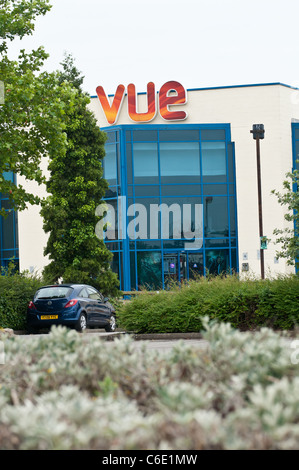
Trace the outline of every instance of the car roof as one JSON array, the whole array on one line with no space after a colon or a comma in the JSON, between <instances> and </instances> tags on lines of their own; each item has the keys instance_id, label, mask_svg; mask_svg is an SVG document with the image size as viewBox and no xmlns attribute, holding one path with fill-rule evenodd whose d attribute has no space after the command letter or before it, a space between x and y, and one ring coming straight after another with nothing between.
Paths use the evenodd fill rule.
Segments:
<instances>
[{"instance_id":1,"label":"car roof","mask_svg":"<svg viewBox=\"0 0 299 470\"><path fill-rule=\"evenodd\" d=\"M78 288L82 287L82 288L86 287L90 287L95 289L95 288L89 285L85 284L66 283L65 283L61 284L52 284L43 286L38 289L40 289L54 287L67 287Z\"/></svg>"}]
</instances>

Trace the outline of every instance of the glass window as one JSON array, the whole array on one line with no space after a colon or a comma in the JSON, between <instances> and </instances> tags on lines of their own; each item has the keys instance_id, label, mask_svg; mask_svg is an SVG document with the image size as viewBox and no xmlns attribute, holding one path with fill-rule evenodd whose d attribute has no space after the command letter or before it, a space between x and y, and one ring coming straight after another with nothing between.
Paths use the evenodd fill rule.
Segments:
<instances>
[{"instance_id":1,"label":"glass window","mask_svg":"<svg viewBox=\"0 0 299 470\"><path fill-rule=\"evenodd\" d=\"M159 198L142 198L140 199L135 199L135 203L128 205L128 219L127 234L130 240L141 239L141 240L150 239L160 239L160 212L158 211L159 205Z\"/></svg>"},{"instance_id":2,"label":"glass window","mask_svg":"<svg viewBox=\"0 0 299 470\"><path fill-rule=\"evenodd\" d=\"M207 185L203 185L203 194L206 195L226 195L227 193L227 185L225 184L205 184Z\"/></svg>"},{"instance_id":3,"label":"glass window","mask_svg":"<svg viewBox=\"0 0 299 470\"><path fill-rule=\"evenodd\" d=\"M120 193L120 188L117 186L110 186L107 190L105 194L105 199L114 198L116 198Z\"/></svg>"},{"instance_id":4,"label":"glass window","mask_svg":"<svg viewBox=\"0 0 299 470\"><path fill-rule=\"evenodd\" d=\"M218 275L224 273L230 268L229 257L229 250L207 250L206 253L206 269L208 274L214 275Z\"/></svg>"},{"instance_id":5,"label":"glass window","mask_svg":"<svg viewBox=\"0 0 299 470\"><path fill-rule=\"evenodd\" d=\"M61 286L53 286L49 287L42 288L35 294L35 300L41 299L64 298L68 297L70 296L73 289L69 287Z\"/></svg>"},{"instance_id":6,"label":"glass window","mask_svg":"<svg viewBox=\"0 0 299 470\"><path fill-rule=\"evenodd\" d=\"M14 173L11 171L5 172L7 171L3 172L3 176L5 180L9 181L14 182Z\"/></svg>"},{"instance_id":7,"label":"glass window","mask_svg":"<svg viewBox=\"0 0 299 470\"><path fill-rule=\"evenodd\" d=\"M105 242L105 244L108 250L110 251L114 251L119 250L120 246L119 248L119 242Z\"/></svg>"},{"instance_id":8,"label":"glass window","mask_svg":"<svg viewBox=\"0 0 299 470\"><path fill-rule=\"evenodd\" d=\"M135 185L135 197L152 196L159 196L159 186L157 185Z\"/></svg>"},{"instance_id":9,"label":"glass window","mask_svg":"<svg viewBox=\"0 0 299 470\"><path fill-rule=\"evenodd\" d=\"M7 198L6 200L2 200L1 203L1 208L6 210L10 210L12 208L12 204Z\"/></svg>"},{"instance_id":10,"label":"glass window","mask_svg":"<svg viewBox=\"0 0 299 470\"><path fill-rule=\"evenodd\" d=\"M136 255L135 251L131 251L130 254L130 276L131 286L131 290L136 290L136 272L135 261Z\"/></svg>"},{"instance_id":11,"label":"glass window","mask_svg":"<svg viewBox=\"0 0 299 470\"><path fill-rule=\"evenodd\" d=\"M105 232L104 230L104 239L107 240L117 240L119 236L118 229L118 200L116 199L110 199L105 201L105 202L107 206L107 212L104 214L105 218L105 222L104 227L107 223L107 227Z\"/></svg>"},{"instance_id":12,"label":"glass window","mask_svg":"<svg viewBox=\"0 0 299 470\"><path fill-rule=\"evenodd\" d=\"M133 139L136 143L136 141L142 142L149 141L157 141L157 131L151 130L144 130L140 131L133 131Z\"/></svg>"},{"instance_id":13,"label":"glass window","mask_svg":"<svg viewBox=\"0 0 299 470\"><path fill-rule=\"evenodd\" d=\"M295 169L298 170L299 168L299 141L296 141L295 146L294 165Z\"/></svg>"},{"instance_id":14,"label":"glass window","mask_svg":"<svg viewBox=\"0 0 299 470\"><path fill-rule=\"evenodd\" d=\"M200 175L199 142L160 142L160 155L161 177L162 183L167 183L178 182L178 177L190 177L190 183L197 182ZM164 177L172 177L173 181L170 179Z\"/></svg>"},{"instance_id":15,"label":"glass window","mask_svg":"<svg viewBox=\"0 0 299 470\"><path fill-rule=\"evenodd\" d=\"M103 161L104 161L104 176L107 181L112 185L116 185L117 183L117 167L116 150L116 146L114 145L106 145L105 148L106 154Z\"/></svg>"},{"instance_id":16,"label":"glass window","mask_svg":"<svg viewBox=\"0 0 299 470\"><path fill-rule=\"evenodd\" d=\"M136 242L136 246L137 250L154 250L161 249L161 241L157 240L137 240Z\"/></svg>"},{"instance_id":17,"label":"glass window","mask_svg":"<svg viewBox=\"0 0 299 470\"><path fill-rule=\"evenodd\" d=\"M162 229L162 239L187 239L191 240L195 238L199 239L202 238L202 226L203 212L202 199L199 197L182 197L178 198L163 198L162 201L161 211Z\"/></svg>"},{"instance_id":18,"label":"glass window","mask_svg":"<svg viewBox=\"0 0 299 470\"><path fill-rule=\"evenodd\" d=\"M203 212L204 222L204 232L206 238L220 238L229 236L228 211L228 204L227 197L208 196L204 198Z\"/></svg>"},{"instance_id":19,"label":"glass window","mask_svg":"<svg viewBox=\"0 0 299 470\"><path fill-rule=\"evenodd\" d=\"M201 139L204 140L225 140L225 130L223 129L207 129L205 130L201 130Z\"/></svg>"},{"instance_id":20,"label":"glass window","mask_svg":"<svg viewBox=\"0 0 299 470\"><path fill-rule=\"evenodd\" d=\"M113 257L110 263L111 270L115 273L116 273L119 279L119 254L118 252L114 252L113 255Z\"/></svg>"},{"instance_id":21,"label":"glass window","mask_svg":"<svg viewBox=\"0 0 299 470\"><path fill-rule=\"evenodd\" d=\"M133 183L132 164L132 144L128 143L126 145L126 153L127 171L127 180L128 184L132 184Z\"/></svg>"},{"instance_id":22,"label":"glass window","mask_svg":"<svg viewBox=\"0 0 299 470\"><path fill-rule=\"evenodd\" d=\"M194 196L201 195L201 186L196 184L192 184L186 185L188 184L184 185L162 185L161 188L161 192L162 196Z\"/></svg>"},{"instance_id":23,"label":"glass window","mask_svg":"<svg viewBox=\"0 0 299 470\"><path fill-rule=\"evenodd\" d=\"M235 200L234 196L229 198L230 210L230 235L231 237L235 237L236 235L236 218L235 211L236 207Z\"/></svg>"},{"instance_id":24,"label":"glass window","mask_svg":"<svg viewBox=\"0 0 299 470\"><path fill-rule=\"evenodd\" d=\"M87 290L88 289L84 288L80 291L79 296L79 297L88 298L88 295Z\"/></svg>"},{"instance_id":25,"label":"glass window","mask_svg":"<svg viewBox=\"0 0 299 470\"><path fill-rule=\"evenodd\" d=\"M225 142L203 142L201 147L202 149L202 168L203 178L204 182L219 182L226 181L226 155Z\"/></svg>"},{"instance_id":26,"label":"glass window","mask_svg":"<svg viewBox=\"0 0 299 470\"><path fill-rule=\"evenodd\" d=\"M228 146L227 150L228 156L228 178L231 183L235 181L235 177L234 152L234 143L229 143Z\"/></svg>"},{"instance_id":27,"label":"glass window","mask_svg":"<svg viewBox=\"0 0 299 470\"><path fill-rule=\"evenodd\" d=\"M103 300L101 294L94 289L92 288L87 288L88 292L88 298L89 298L93 300Z\"/></svg>"},{"instance_id":28,"label":"glass window","mask_svg":"<svg viewBox=\"0 0 299 470\"><path fill-rule=\"evenodd\" d=\"M224 239L220 239L214 238L216 239L205 239L205 247L208 248L228 248L229 246L229 240L228 238Z\"/></svg>"},{"instance_id":29,"label":"glass window","mask_svg":"<svg viewBox=\"0 0 299 470\"><path fill-rule=\"evenodd\" d=\"M151 289L161 289L162 283L162 259L161 252L143 252L137 252L137 268L138 288L145 287Z\"/></svg>"},{"instance_id":30,"label":"glass window","mask_svg":"<svg viewBox=\"0 0 299 470\"><path fill-rule=\"evenodd\" d=\"M14 211L10 211L6 217L2 217L2 249L10 249L14 248Z\"/></svg>"},{"instance_id":31,"label":"glass window","mask_svg":"<svg viewBox=\"0 0 299 470\"><path fill-rule=\"evenodd\" d=\"M147 184L156 183L158 182L158 156L157 143L133 143L134 175L135 183L142 183L146 182Z\"/></svg>"},{"instance_id":32,"label":"glass window","mask_svg":"<svg viewBox=\"0 0 299 470\"><path fill-rule=\"evenodd\" d=\"M237 251L236 249L232 249L231 252L231 269L235 272L237 272L237 263L238 265L237 256Z\"/></svg>"},{"instance_id":33,"label":"glass window","mask_svg":"<svg viewBox=\"0 0 299 470\"><path fill-rule=\"evenodd\" d=\"M108 132L107 135L107 139L106 143L112 143L116 142L116 133L114 132Z\"/></svg>"},{"instance_id":34,"label":"glass window","mask_svg":"<svg viewBox=\"0 0 299 470\"><path fill-rule=\"evenodd\" d=\"M164 130L166 131L161 130L160 132L159 130L159 140L162 141L174 141L178 142L187 141L198 141L199 139L199 131L197 130Z\"/></svg>"},{"instance_id":35,"label":"glass window","mask_svg":"<svg viewBox=\"0 0 299 470\"><path fill-rule=\"evenodd\" d=\"M185 249L185 244L184 240L166 240L164 241L163 242L163 248L166 249Z\"/></svg>"},{"instance_id":36,"label":"glass window","mask_svg":"<svg viewBox=\"0 0 299 470\"><path fill-rule=\"evenodd\" d=\"M204 266L203 253L193 253L193 254L189 252L188 255L189 276L189 279L195 279L199 276L203 276L204 274Z\"/></svg>"}]
</instances>

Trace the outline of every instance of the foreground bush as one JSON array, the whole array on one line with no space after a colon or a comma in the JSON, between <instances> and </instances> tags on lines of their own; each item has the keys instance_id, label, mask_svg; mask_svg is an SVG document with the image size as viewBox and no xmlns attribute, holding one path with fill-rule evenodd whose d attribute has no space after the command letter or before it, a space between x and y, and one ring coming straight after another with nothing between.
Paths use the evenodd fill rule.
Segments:
<instances>
[{"instance_id":1,"label":"foreground bush","mask_svg":"<svg viewBox=\"0 0 299 470\"><path fill-rule=\"evenodd\" d=\"M206 330L203 334L209 345L207 349L180 343L169 352L159 353L144 348L138 350L129 337L107 343L92 335L82 335L62 327L54 328L50 335L6 338L5 343L5 364L0 366L0 449L60 449L151 450L186 449L297 449L299 440L299 365L293 364L296 354L285 337L266 328L256 333L241 333L227 324L209 324L203 319Z\"/></svg>"},{"instance_id":2,"label":"foreground bush","mask_svg":"<svg viewBox=\"0 0 299 470\"><path fill-rule=\"evenodd\" d=\"M118 313L119 324L127 330L141 333L164 332L183 332L198 331L202 328L201 318L206 315L217 320L230 322L233 326L242 330L254 329L265 326L277 329L290 329L299 324L299 278L295 276L290 276L269 280L251 280L241 281L235 276L228 277L202 278L196 281L191 281L187 284L180 287L173 287L171 291L162 291L158 293L146 292L138 295L129 302L125 303Z\"/></svg>"},{"instance_id":3,"label":"foreground bush","mask_svg":"<svg viewBox=\"0 0 299 470\"><path fill-rule=\"evenodd\" d=\"M21 273L15 272L14 266L12 263L6 271L2 267L2 272L0 276L0 328L9 328L17 330L23 330L26 326L26 318L27 306L30 300L32 300L35 291L42 285L42 281L38 277L30 276L26 273Z\"/></svg>"}]
</instances>

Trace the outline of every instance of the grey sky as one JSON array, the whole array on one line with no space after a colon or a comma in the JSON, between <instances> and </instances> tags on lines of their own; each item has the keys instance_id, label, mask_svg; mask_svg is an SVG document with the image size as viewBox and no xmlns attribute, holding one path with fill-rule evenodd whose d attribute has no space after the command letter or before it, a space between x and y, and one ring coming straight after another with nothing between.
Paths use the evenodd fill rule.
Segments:
<instances>
[{"instance_id":1,"label":"grey sky","mask_svg":"<svg viewBox=\"0 0 299 470\"><path fill-rule=\"evenodd\" d=\"M46 64L46 70L58 69L65 51L73 55L77 66L85 76L84 89L94 96L97 85L102 85L107 93L114 93L118 84L134 83L138 91L145 91L148 81L154 81L158 90L167 80L178 80L187 88L192 88L255 83L280 82L299 87L298 23L299 13L299 0L199 0L52 0L52 10L44 17L38 19L34 35L22 41L22 48L30 49L43 45L50 56ZM15 53L20 46L20 42L16 41L11 50Z\"/></svg>"}]
</instances>

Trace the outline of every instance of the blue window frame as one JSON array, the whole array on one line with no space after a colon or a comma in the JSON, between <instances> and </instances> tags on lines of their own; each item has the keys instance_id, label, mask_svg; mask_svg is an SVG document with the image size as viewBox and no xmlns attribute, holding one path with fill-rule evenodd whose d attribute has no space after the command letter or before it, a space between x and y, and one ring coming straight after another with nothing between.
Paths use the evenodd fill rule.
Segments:
<instances>
[{"instance_id":1,"label":"blue window frame","mask_svg":"<svg viewBox=\"0 0 299 470\"><path fill-rule=\"evenodd\" d=\"M104 171L111 172L111 157L113 153L113 177L106 195L107 203L113 200L117 210L122 204L123 226L122 239L118 233L114 242L106 240L107 246L113 253L112 268L120 275L121 290L128 291L138 289L143 285L154 289L167 287L169 280L193 279L197 275L206 275L207 271L216 274L223 272L238 272L238 243L234 144L231 140L230 124L203 124L137 125L115 126L103 129L109 136L106 144L107 154L107 165L104 157ZM148 211L152 203L158 204L177 205L182 214L181 224L184 219L183 210L185 204L202 204L203 224L202 234L194 240L184 238L184 232L172 214L166 213L169 218L169 233L163 239L162 209L157 220L156 237L151 236L149 227L151 222ZM141 227L135 209L142 206L147 210L146 226ZM186 248L186 241L194 243L194 249ZM195 217L191 219L193 226ZM130 226L129 237L127 230Z\"/></svg>"},{"instance_id":2,"label":"blue window frame","mask_svg":"<svg viewBox=\"0 0 299 470\"><path fill-rule=\"evenodd\" d=\"M0 199L1 209L5 209L6 217L0 216L0 266L6 268L12 260L18 269L19 265L19 258L17 213L12 209L7 195L0 193ZM5 179L14 183L16 178L12 172L4 172L3 175Z\"/></svg>"}]
</instances>

